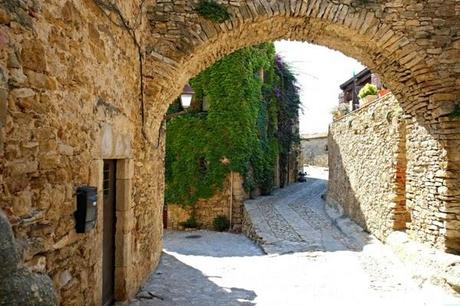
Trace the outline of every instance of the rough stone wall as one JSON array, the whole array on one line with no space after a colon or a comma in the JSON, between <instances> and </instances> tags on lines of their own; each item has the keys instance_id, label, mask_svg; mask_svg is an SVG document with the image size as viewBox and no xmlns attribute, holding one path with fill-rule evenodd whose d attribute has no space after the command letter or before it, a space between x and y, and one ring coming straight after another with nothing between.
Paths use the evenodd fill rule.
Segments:
<instances>
[{"instance_id":1,"label":"rough stone wall","mask_svg":"<svg viewBox=\"0 0 460 306\"><path fill-rule=\"evenodd\" d=\"M458 172L442 168L449 163L456 163L454 158L450 158L447 150L439 140L439 136L434 135L414 117L404 114L397 100L390 94L383 98L342 118L331 125L329 141L330 157L330 187L328 198L331 203L341 206L347 214L382 240L393 230L405 230L410 238L453 253L458 253L460 242L459 204L449 192L456 193L458 186ZM455 133L456 119L446 118L443 125L451 127L441 139L450 137L451 133ZM449 140L450 145L456 141Z\"/></svg>"},{"instance_id":2,"label":"rough stone wall","mask_svg":"<svg viewBox=\"0 0 460 306\"><path fill-rule=\"evenodd\" d=\"M243 187L243 179L238 173L234 173L226 178L222 191L216 192L211 198L198 200L194 206L194 208L173 204L168 204L168 228L182 230L185 228L180 223L189 219L193 212L200 228L210 229L214 229L213 224L214 218L223 215L230 219L230 199L232 192L231 178L233 177L233 204L231 221L232 225L232 230L237 231L241 231L242 219L242 207L244 200L248 198L248 196Z\"/></svg>"},{"instance_id":3,"label":"rough stone wall","mask_svg":"<svg viewBox=\"0 0 460 306\"><path fill-rule=\"evenodd\" d=\"M0 209L0 301L0 305L20 305L53 306L57 305L57 301L51 279L46 275L32 272L22 266L21 254L13 235L12 229L6 217Z\"/></svg>"},{"instance_id":4,"label":"rough stone wall","mask_svg":"<svg viewBox=\"0 0 460 306\"><path fill-rule=\"evenodd\" d=\"M299 161L301 168L303 165L323 167L328 167L328 139L326 135L325 137L321 138L301 138L301 144L300 161Z\"/></svg>"},{"instance_id":5,"label":"rough stone wall","mask_svg":"<svg viewBox=\"0 0 460 306\"><path fill-rule=\"evenodd\" d=\"M452 182L460 177L458 172L442 170L442 166L447 164L447 152L437 140L437 136L430 134L429 130L422 126L413 118L407 118L407 183L406 190L407 206L412 214L412 222L409 226L407 232L410 237L422 242L428 243L450 251L460 252L460 202L455 202L454 206L450 204L449 186L456 195L459 185ZM444 177L448 177L447 181Z\"/></svg>"},{"instance_id":6,"label":"rough stone wall","mask_svg":"<svg viewBox=\"0 0 460 306\"><path fill-rule=\"evenodd\" d=\"M402 109L394 96L390 94L332 123L330 127L329 146L330 153L329 162L329 182L328 201L342 207L345 213L354 219L364 228L368 230L382 240L393 230L404 230L410 218L405 207L404 179L405 175L405 126Z\"/></svg>"},{"instance_id":7,"label":"rough stone wall","mask_svg":"<svg viewBox=\"0 0 460 306\"><path fill-rule=\"evenodd\" d=\"M289 167L288 165L287 174L288 180L285 185L288 185L297 182L299 167L298 158L300 154L300 148L298 144L295 144L293 149L290 153L288 159ZM297 132L298 134L298 129Z\"/></svg>"},{"instance_id":8,"label":"rough stone wall","mask_svg":"<svg viewBox=\"0 0 460 306\"><path fill-rule=\"evenodd\" d=\"M243 205L243 214L242 229L242 233L257 244L260 245L264 242L263 238L258 235L255 227L249 215L247 208Z\"/></svg>"},{"instance_id":9,"label":"rough stone wall","mask_svg":"<svg viewBox=\"0 0 460 306\"><path fill-rule=\"evenodd\" d=\"M69 305L101 305L102 279L102 159L122 159L117 176L117 217L115 285L117 298L122 300L134 293L158 261L161 247L161 205L163 197L163 149L161 140L159 149L145 142L141 134L140 79L138 50L126 30L110 21L108 17L119 23L116 14L103 11L91 1L50 1L45 4L38 1L3 1L0 7L0 208L4 210L13 226L16 238L24 248L25 264L32 270L46 273L51 277L62 304ZM90 185L98 187L98 217L96 229L86 234L76 234L74 227L75 186ZM139 1L129 1L119 5L123 13L130 21L136 17ZM152 173L158 174L158 178L152 178Z\"/></svg>"}]
</instances>

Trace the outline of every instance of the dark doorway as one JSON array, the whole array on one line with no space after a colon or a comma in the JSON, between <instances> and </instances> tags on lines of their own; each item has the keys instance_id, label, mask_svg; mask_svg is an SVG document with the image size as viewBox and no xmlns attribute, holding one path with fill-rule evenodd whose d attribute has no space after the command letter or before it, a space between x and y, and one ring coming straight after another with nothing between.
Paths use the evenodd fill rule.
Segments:
<instances>
[{"instance_id":1,"label":"dark doorway","mask_svg":"<svg viewBox=\"0 0 460 306\"><path fill-rule=\"evenodd\" d=\"M104 306L113 304L114 299L115 253L115 244L116 216L115 212L116 208L115 204L116 202L116 160L104 160L103 179L103 258L103 264L102 262L103 274L102 300Z\"/></svg>"}]
</instances>

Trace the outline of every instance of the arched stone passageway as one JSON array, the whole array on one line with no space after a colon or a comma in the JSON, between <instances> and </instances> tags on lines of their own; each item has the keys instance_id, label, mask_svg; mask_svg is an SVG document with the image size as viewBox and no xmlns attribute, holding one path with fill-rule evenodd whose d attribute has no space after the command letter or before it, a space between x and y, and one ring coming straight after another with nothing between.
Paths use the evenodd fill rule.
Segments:
<instances>
[{"instance_id":1,"label":"arched stone passageway","mask_svg":"<svg viewBox=\"0 0 460 306\"><path fill-rule=\"evenodd\" d=\"M32 1L11 1L0 5L0 177L0 208L6 212L18 240L24 243L25 263L31 270L49 273L61 300L72 304L101 304L102 278L103 234L104 160L116 160L116 224L114 266L115 299L122 300L133 295L160 259L162 226L161 217L164 185L164 134L162 122L168 106L179 94L186 81L223 56L242 47L280 38L311 42L333 48L359 60L380 75L396 95L407 115L408 126L407 167L407 207L417 209L413 232L414 237L441 249L457 252L460 248L459 213L460 131L459 108L460 8L455 0L433 1L428 2L391 0L221 0L217 1L229 11L231 19L219 24L199 16L195 9L200 1L163 1L151 0L115 1L103 0L67 1L49 0L45 6ZM74 233L75 188L84 185L98 186L98 213L95 229L84 234Z\"/></svg>"},{"instance_id":2,"label":"arched stone passageway","mask_svg":"<svg viewBox=\"0 0 460 306\"><path fill-rule=\"evenodd\" d=\"M446 11L446 7L456 8L454 1L441 5L421 5L414 2L402 4L390 1L383 3L371 1L260 1L219 1L231 14L230 19L221 24L210 21L198 15L194 9L197 3L184 6L160 3L148 15L152 36L145 38L147 87L155 106L150 109L156 114L164 112L167 106L179 93L186 81L223 56L242 47L276 39L288 39L309 42L329 47L357 59L379 75L396 96L406 115L408 142L406 146L408 163L407 168L407 205L413 213L411 231L413 237L441 248L457 252L460 245L458 234L450 231L456 230L458 213L458 193L455 189L458 184L458 163L454 156L458 156L458 121L448 116L454 109L459 96L456 65L459 57L458 38L453 30L459 27L454 13ZM147 131L154 132L159 130L161 123L156 116L147 117ZM439 15L445 16L441 22Z\"/></svg>"}]
</instances>

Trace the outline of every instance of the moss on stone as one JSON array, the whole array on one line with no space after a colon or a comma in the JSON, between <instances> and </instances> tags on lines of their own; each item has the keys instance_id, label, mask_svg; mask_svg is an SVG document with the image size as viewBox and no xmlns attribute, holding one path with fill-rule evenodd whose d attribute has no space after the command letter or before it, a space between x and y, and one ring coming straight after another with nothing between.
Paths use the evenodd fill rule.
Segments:
<instances>
[{"instance_id":1,"label":"moss on stone","mask_svg":"<svg viewBox=\"0 0 460 306\"><path fill-rule=\"evenodd\" d=\"M196 8L196 12L201 16L207 19L211 20L215 22L221 23L229 19L230 15L226 7L212 0L202 0Z\"/></svg>"}]
</instances>

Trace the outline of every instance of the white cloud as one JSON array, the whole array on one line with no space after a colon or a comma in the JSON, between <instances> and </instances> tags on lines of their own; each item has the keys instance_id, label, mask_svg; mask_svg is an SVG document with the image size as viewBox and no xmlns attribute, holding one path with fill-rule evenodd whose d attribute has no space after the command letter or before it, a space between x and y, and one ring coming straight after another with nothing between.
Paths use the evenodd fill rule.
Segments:
<instances>
[{"instance_id":1,"label":"white cloud","mask_svg":"<svg viewBox=\"0 0 460 306\"><path fill-rule=\"evenodd\" d=\"M332 121L331 109L337 105L340 91L339 85L353 76L353 72L357 73L365 67L355 60L346 56L339 52L323 47L307 43L286 41L275 42L276 50L293 69L297 76L301 90L300 95L304 111L304 114L300 116L300 129L301 133L307 133L326 132L328 128L328 124Z\"/></svg>"}]
</instances>

